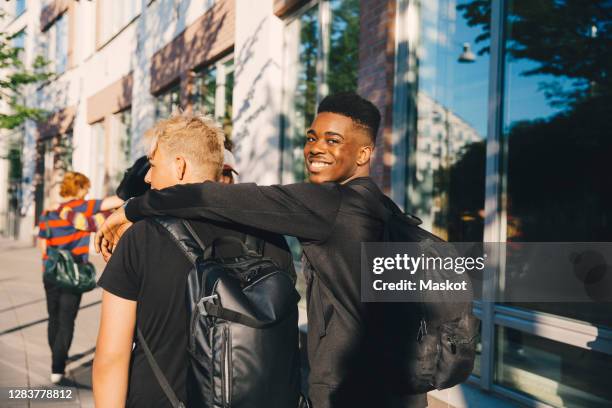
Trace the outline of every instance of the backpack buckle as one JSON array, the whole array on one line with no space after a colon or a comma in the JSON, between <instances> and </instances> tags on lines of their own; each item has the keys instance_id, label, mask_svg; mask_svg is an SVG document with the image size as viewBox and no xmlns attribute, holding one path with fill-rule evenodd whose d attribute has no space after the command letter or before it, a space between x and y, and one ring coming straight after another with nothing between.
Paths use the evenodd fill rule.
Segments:
<instances>
[{"instance_id":1,"label":"backpack buckle","mask_svg":"<svg viewBox=\"0 0 612 408\"><path fill-rule=\"evenodd\" d=\"M211 301L218 298L218 294L214 294L212 295L203 297L200 300L197 304L197 307L201 315L206 316L208 316L208 312L206 310L204 303L207 302Z\"/></svg>"}]
</instances>

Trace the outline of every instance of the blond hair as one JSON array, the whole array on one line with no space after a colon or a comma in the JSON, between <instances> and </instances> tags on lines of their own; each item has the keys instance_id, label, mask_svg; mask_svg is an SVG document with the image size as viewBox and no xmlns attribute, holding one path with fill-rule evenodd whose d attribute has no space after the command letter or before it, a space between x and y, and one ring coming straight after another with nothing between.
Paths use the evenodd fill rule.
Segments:
<instances>
[{"instance_id":1,"label":"blond hair","mask_svg":"<svg viewBox=\"0 0 612 408\"><path fill-rule=\"evenodd\" d=\"M211 176L217 181L220 176L223 164L223 145L225 137L222 129L211 117L196 113L175 113L170 118L161 120L145 133L145 137L150 143L150 155L153 155L156 149L162 146L165 152L172 154L179 154L185 156L194 166L195 175L204 177Z\"/></svg>"},{"instance_id":2,"label":"blond hair","mask_svg":"<svg viewBox=\"0 0 612 408\"><path fill-rule=\"evenodd\" d=\"M77 195L81 190L85 190L90 188L90 181L88 177L81 173L69 171L65 173L60 187L60 193L59 193L61 197L73 197Z\"/></svg>"}]
</instances>

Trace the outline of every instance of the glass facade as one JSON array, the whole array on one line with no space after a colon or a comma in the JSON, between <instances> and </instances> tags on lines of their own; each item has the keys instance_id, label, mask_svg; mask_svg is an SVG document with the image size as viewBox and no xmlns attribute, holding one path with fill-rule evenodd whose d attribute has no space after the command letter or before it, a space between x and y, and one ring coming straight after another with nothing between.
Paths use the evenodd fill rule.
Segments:
<instances>
[{"instance_id":1,"label":"glass facade","mask_svg":"<svg viewBox=\"0 0 612 408\"><path fill-rule=\"evenodd\" d=\"M328 94L343 91L356 91L358 66L360 26L359 22L360 10L359 0L327 0L316 2L297 12L293 18L289 19L285 32L286 73L285 84L285 110L284 121L282 178L283 183L306 180L306 173L302 153L306 130L314 118L318 102Z\"/></svg>"},{"instance_id":2,"label":"glass facade","mask_svg":"<svg viewBox=\"0 0 612 408\"><path fill-rule=\"evenodd\" d=\"M604 6L595 1L580 5L569 2L548 3L537 6L529 2L509 1L507 6L505 51L506 59L506 82L504 92L504 112L503 135L507 148L506 187L506 236L508 241L521 242L569 242L612 242L612 192L604 179L607 157L612 151L612 140L607 129L607 118L612 110L612 96L608 76L612 67L604 61L603 44L611 39L609 30L611 5ZM552 303L527 305L531 308L612 327L612 315L608 305L578 305L574 308ZM563 23L546 17L561 13L564 17ZM545 39L562 34L562 41L551 43Z\"/></svg>"},{"instance_id":3,"label":"glass facade","mask_svg":"<svg viewBox=\"0 0 612 408\"><path fill-rule=\"evenodd\" d=\"M408 28L398 42L398 49L406 48L409 61L395 78L406 78L406 84L396 81L396 88L405 86L409 107L404 114L406 126L404 154L406 166L403 189L407 209L423 219L425 228L450 241L531 242L609 242L612 238L611 190L607 181L606 157L612 154L612 139L605 126L612 110L611 65L608 57L612 22L612 3L604 1L440 0L400 0L397 10ZM523 401L538 400L556 407L600 407L612 405L609 383L612 373L612 315L609 303L558 304L554 303L477 304L482 333L472 379L483 387ZM500 260L498 271L503 280L505 259Z\"/></svg>"},{"instance_id":4,"label":"glass facade","mask_svg":"<svg viewBox=\"0 0 612 408\"><path fill-rule=\"evenodd\" d=\"M463 50L473 48L482 32L478 27L470 27L460 7L456 7L454 0L417 1L414 9L420 20L416 52L418 60L416 72L417 84L412 106L414 119L412 131L413 136L411 150L413 158L408 181L408 208L423 220L425 228L450 241L483 241L485 155L486 143L489 60L488 54L475 55L470 59L462 58Z\"/></svg>"}]
</instances>

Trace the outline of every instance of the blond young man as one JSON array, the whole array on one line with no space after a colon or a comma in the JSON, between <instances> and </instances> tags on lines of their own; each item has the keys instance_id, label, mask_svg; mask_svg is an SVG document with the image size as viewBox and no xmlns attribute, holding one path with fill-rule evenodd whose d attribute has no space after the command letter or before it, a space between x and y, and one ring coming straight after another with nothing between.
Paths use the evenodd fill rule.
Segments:
<instances>
[{"instance_id":1,"label":"blond young man","mask_svg":"<svg viewBox=\"0 0 612 408\"><path fill-rule=\"evenodd\" d=\"M188 329L188 314L185 295L187 275L192 266L166 231L155 222L145 220L134 224L123 236L98 283L103 289L102 312L93 370L93 385L96 407L169 407L170 403L158 383L141 348L137 343L133 350L135 327L139 327L158 364L180 400L189 402L190 377L188 367L189 357L187 353ZM146 135L151 145L149 156L151 167L144 179L153 189L159 190L176 185L219 180L223 164L223 133L211 119L194 115L182 114L157 123ZM206 246L219 236L233 236L243 238L245 233L265 239L264 255L276 260L285 270L292 270L291 255L283 238L279 235L258 233L244 228L208 222L189 222Z\"/></svg>"}]
</instances>

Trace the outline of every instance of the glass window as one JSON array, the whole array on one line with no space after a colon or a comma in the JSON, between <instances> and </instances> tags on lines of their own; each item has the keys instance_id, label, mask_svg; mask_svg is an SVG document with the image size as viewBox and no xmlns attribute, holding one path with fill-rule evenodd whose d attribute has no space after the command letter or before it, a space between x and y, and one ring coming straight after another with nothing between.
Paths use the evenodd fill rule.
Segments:
<instances>
[{"instance_id":1,"label":"glass window","mask_svg":"<svg viewBox=\"0 0 612 408\"><path fill-rule=\"evenodd\" d=\"M52 68L56 74L60 74L66 71L68 59L68 18L67 13L63 13L45 32L45 40L42 46L47 60L51 62Z\"/></svg>"},{"instance_id":2,"label":"glass window","mask_svg":"<svg viewBox=\"0 0 612 408\"><path fill-rule=\"evenodd\" d=\"M106 173L105 158L106 160L106 139L104 121L99 121L101 122L94 123L91 128L92 132L91 147L91 157L93 164L93 173L91 178L92 186L92 196L100 197L105 195Z\"/></svg>"},{"instance_id":3,"label":"glass window","mask_svg":"<svg viewBox=\"0 0 612 408\"><path fill-rule=\"evenodd\" d=\"M25 29L20 31L15 35L14 34L12 41L12 45L14 48L19 50L18 52L18 56L21 63L21 64L25 65L25 51L26 33Z\"/></svg>"},{"instance_id":4,"label":"glass window","mask_svg":"<svg viewBox=\"0 0 612 408\"><path fill-rule=\"evenodd\" d=\"M609 161L612 145L609 129L609 119L612 108L612 69L606 48L611 39L610 18L612 3L559 1L540 3L510 1L507 12L505 108L503 129L507 152L506 187L507 241L527 242L564 241L571 242L612 242L612 190L604 175L609 173ZM548 303L518 305L612 327L609 305L601 304L572 305ZM561 20L551 15L564 16ZM549 38L559 39L550 43Z\"/></svg>"},{"instance_id":5,"label":"glass window","mask_svg":"<svg viewBox=\"0 0 612 408\"><path fill-rule=\"evenodd\" d=\"M194 91L192 96L193 104L193 109L213 116L222 126L226 136L227 144L231 144L232 122L232 108L234 77L234 65L233 58L226 58L216 63L195 72Z\"/></svg>"},{"instance_id":6,"label":"glass window","mask_svg":"<svg viewBox=\"0 0 612 408\"><path fill-rule=\"evenodd\" d=\"M59 169L65 171L71 171L72 169L74 147L74 143L72 130L69 130L68 132L62 135L58 135L54 140L54 168Z\"/></svg>"},{"instance_id":7,"label":"glass window","mask_svg":"<svg viewBox=\"0 0 612 408\"><path fill-rule=\"evenodd\" d=\"M141 12L141 0L104 0L100 9L101 15L97 22L100 24L100 44L104 44L120 31Z\"/></svg>"},{"instance_id":8,"label":"glass window","mask_svg":"<svg viewBox=\"0 0 612 408\"><path fill-rule=\"evenodd\" d=\"M329 32L329 38L324 40L329 42L328 71L326 81L329 93L332 94L344 91L357 91L357 68L359 65L359 51L358 47L360 28L360 15L359 0L330 0L331 18Z\"/></svg>"},{"instance_id":9,"label":"glass window","mask_svg":"<svg viewBox=\"0 0 612 408\"><path fill-rule=\"evenodd\" d=\"M609 382L612 377L612 356L595 351L579 348L504 327L497 327L495 383L518 390L530 396L557 407L597 407L612 406L612 389Z\"/></svg>"},{"instance_id":10,"label":"glass window","mask_svg":"<svg viewBox=\"0 0 612 408\"><path fill-rule=\"evenodd\" d=\"M21 15L26 9L26 0L16 0L15 3L15 15L16 17Z\"/></svg>"},{"instance_id":11,"label":"glass window","mask_svg":"<svg viewBox=\"0 0 612 408\"><path fill-rule=\"evenodd\" d=\"M334 0L318 2L302 12L287 24L285 43L288 63L286 67L285 96L287 114L285 118L284 155L287 159L283 164L283 182L301 181L306 179L306 172L303 161L302 152L306 130L314 118L318 101L331 92L357 90L357 81L359 38L360 27L359 18L360 13L358 0ZM326 24L321 24L322 21L330 21Z\"/></svg>"},{"instance_id":12,"label":"glass window","mask_svg":"<svg viewBox=\"0 0 612 408\"><path fill-rule=\"evenodd\" d=\"M131 157L132 151L132 136L131 131L132 119L131 110L129 109L115 114L110 118L111 128L109 151L107 159L108 162L107 167L108 179L105 185L105 194L112 194L121 181L125 171L132 163Z\"/></svg>"},{"instance_id":13,"label":"glass window","mask_svg":"<svg viewBox=\"0 0 612 408\"><path fill-rule=\"evenodd\" d=\"M59 73L66 71L68 56L68 31L67 22L68 18L65 12L54 24L56 32L56 41L55 43L56 47L55 51L56 61L56 71Z\"/></svg>"},{"instance_id":14,"label":"glass window","mask_svg":"<svg viewBox=\"0 0 612 408\"><path fill-rule=\"evenodd\" d=\"M177 82L165 90L160 93L156 96L155 112L155 116L156 120L167 118L177 109L181 108L180 101L180 84Z\"/></svg>"},{"instance_id":15,"label":"glass window","mask_svg":"<svg viewBox=\"0 0 612 408\"><path fill-rule=\"evenodd\" d=\"M425 228L450 241L482 241L485 181L485 143L487 127L488 75L489 68L488 37L483 38L483 29L472 24L468 14L470 5L449 0L415 1L414 9L420 22L416 43L416 93L412 101L413 116L415 120L409 136L409 155L413 155L408 173L408 208L423 220Z\"/></svg>"}]
</instances>

